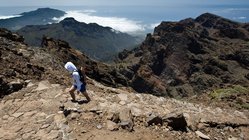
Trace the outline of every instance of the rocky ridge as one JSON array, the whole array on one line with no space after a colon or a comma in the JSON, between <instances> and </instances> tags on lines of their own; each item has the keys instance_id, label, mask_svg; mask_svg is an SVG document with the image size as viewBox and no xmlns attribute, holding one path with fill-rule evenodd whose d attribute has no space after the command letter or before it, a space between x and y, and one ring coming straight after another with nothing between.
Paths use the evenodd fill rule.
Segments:
<instances>
[{"instance_id":1,"label":"rocky ridge","mask_svg":"<svg viewBox=\"0 0 249 140\"><path fill-rule=\"evenodd\" d=\"M157 27L155 29L153 34L148 34L145 40L140 47L130 51L125 51L119 54L121 73L130 79L129 83L137 92L145 92L161 96L167 96L179 98L186 97L190 97L198 94L207 93L213 90L230 87L235 85L239 85L248 88L249 82L248 76L249 72L249 52L249 36L248 23L238 23L209 13L205 13L194 19L189 18L178 22L163 22Z\"/></svg>"}]
</instances>

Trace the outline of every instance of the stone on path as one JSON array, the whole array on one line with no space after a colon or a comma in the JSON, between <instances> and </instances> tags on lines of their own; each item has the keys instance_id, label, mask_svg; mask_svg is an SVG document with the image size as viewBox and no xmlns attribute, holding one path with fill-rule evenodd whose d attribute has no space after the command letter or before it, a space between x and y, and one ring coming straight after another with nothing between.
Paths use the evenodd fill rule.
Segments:
<instances>
[{"instance_id":1,"label":"stone on path","mask_svg":"<svg viewBox=\"0 0 249 140\"><path fill-rule=\"evenodd\" d=\"M16 118L17 118L23 115L25 113L21 112L19 113L14 113L12 116Z\"/></svg>"},{"instance_id":2,"label":"stone on path","mask_svg":"<svg viewBox=\"0 0 249 140\"><path fill-rule=\"evenodd\" d=\"M113 131L118 130L118 128L119 126L115 123L109 120L107 120L106 125L106 126L108 130Z\"/></svg>"},{"instance_id":3,"label":"stone on path","mask_svg":"<svg viewBox=\"0 0 249 140\"><path fill-rule=\"evenodd\" d=\"M210 138L206 135L199 131L195 131L196 134L201 138L206 140L210 140Z\"/></svg>"},{"instance_id":4,"label":"stone on path","mask_svg":"<svg viewBox=\"0 0 249 140\"><path fill-rule=\"evenodd\" d=\"M126 108L122 110L121 110L119 114L120 124L122 128L128 130L128 131L132 131L133 129L134 124L133 121L131 113L131 110Z\"/></svg>"}]
</instances>

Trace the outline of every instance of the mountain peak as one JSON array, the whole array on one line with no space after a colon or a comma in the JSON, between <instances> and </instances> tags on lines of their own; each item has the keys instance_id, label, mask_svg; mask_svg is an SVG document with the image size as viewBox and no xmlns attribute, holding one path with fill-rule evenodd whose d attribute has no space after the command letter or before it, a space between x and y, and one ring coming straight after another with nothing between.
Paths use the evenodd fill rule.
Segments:
<instances>
[{"instance_id":1,"label":"mountain peak","mask_svg":"<svg viewBox=\"0 0 249 140\"><path fill-rule=\"evenodd\" d=\"M65 15L66 13L63 11L55 9L49 8L38 8L38 9L31 11L18 14L18 15L22 15L20 16L7 19L4 19L0 20L0 27L9 29L10 30L17 30L25 26L30 25L44 25L49 23L53 23L55 22L54 18L59 18Z\"/></svg>"},{"instance_id":2,"label":"mountain peak","mask_svg":"<svg viewBox=\"0 0 249 140\"><path fill-rule=\"evenodd\" d=\"M66 18L61 21L77 21L72 17L66 17Z\"/></svg>"},{"instance_id":3,"label":"mountain peak","mask_svg":"<svg viewBox=\"0 0 249 140\"><path fill-rule=\"evenodd\" d=\"M59 15L63 16L65 13L66 12L59 10L50 8L46 7L48 8L39 8L33 11L21 13L21 15L25 16L29 16L40 15L38 16L43 15L47 15L48 14L52 16L55 15Z\"/></svg>"},{"instance_id":4,"label":"mountain peak","mask_svg":"<svg viewBox=\"0 0 249 140\"><path fill-rule=\"evenodd\" d=\"M71 24L76 23L80 23L72 17L67 17L61 21L59 22L63 24L65 23L69 24L70 23Z\"/></svg>"},{"instance_id":5,"label":"mountain peak","mask_svg":"<svg viewBox=\"0 0 249 140\"><path fill-rule=\"evenodd\" d=\"M218 28L227 28L234 27L236 28L239 24L238 22L232 21L228 19L224 18L214 14L209 13L205 13L201 15L196 18L195 21L201 24L205 27L211 28L209 27Z\"/></svg>"},{"instance_id":6,"label":"mountain peak","mask_svg":"<svg viewBox=\"0 0 249 140\"><path fill-rule=\"evenodd\" d=\"M221 18L221 17L211 13L206 13L202 14L196 18L196 21L200 21L208 19L216 19Z\"/></svg>"},{"instance_id":7,"label":"mountain peak","mask_svg":"<svg viewBox=\"0 0 249 140\"><path fill-rule=\"evenodd\" d=\"M35 11L46 11L51 10L55 10L57 9L48 8L50 7L46 7L44 8L39 8Z\"/></svg>"}]
</instances>

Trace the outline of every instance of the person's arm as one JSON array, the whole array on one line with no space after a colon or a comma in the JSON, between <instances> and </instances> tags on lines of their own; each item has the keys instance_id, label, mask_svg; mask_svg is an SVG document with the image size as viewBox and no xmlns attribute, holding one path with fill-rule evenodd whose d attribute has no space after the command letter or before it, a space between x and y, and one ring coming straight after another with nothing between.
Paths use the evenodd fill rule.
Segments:
<instances>
[{"instance_id":1,"label":"person's arm","mask_svg":"<svg viewBox=\"0 0 249 140\"><path fill-rule=\"evenodd\" d=\"M86 86L86 77L85 70L82 66L80 69L84 78L84 83Z\"/></svg>"}]
</instances>

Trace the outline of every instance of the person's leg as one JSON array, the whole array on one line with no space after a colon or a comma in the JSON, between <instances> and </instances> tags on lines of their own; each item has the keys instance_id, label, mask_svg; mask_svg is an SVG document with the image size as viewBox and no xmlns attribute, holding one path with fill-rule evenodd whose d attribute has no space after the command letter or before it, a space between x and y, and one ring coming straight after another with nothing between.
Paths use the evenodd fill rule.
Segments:
<instances>
[{"instance_id":1,"label":"person's leg","mask_svg":"<svg viewBox=\"0 0 249 140\"><path fill-rule=\"evenodd\" d=\"M76 89L74 86L74 85L70 88L69 92L72 98L72 101L75 101L76 100L74 92Z\"/></svg>"},{"instance_id":2,"label":"person's leg","mask_svg":"<svg viewBox=\"0 0 249 140\"><path fill-rule=\"evenodd\" d=\"M91 101L90 97L89 97L87 92L86 91L86 86L83 84L82 83L80 91L86 98L89 103Z\"/></svg>"},{"instance_id":3,"label":"person's leg","mask_svg":"<svg viewBox=\"0 0 249 140\"><path fill-rule=\"evenodd\" d=\"M86 98L89 103L91 100L87 92L86 93L86 89L84 92L81 92Z\"/></svg>"}]
</instances>

